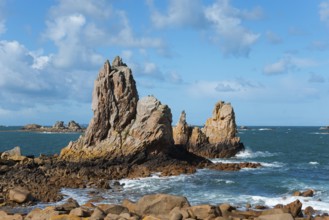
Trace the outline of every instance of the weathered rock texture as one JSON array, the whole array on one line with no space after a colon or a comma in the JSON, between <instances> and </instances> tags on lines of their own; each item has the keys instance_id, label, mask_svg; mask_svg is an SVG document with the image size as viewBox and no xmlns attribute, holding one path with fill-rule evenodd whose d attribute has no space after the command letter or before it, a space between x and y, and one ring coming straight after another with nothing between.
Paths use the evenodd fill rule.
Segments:
<instances>
[{"instance_id":1,"label":"weathered rock texture","mask_svg":"<svg viewBox=\"0 0 329 220\"><path fill-rule=\"evenodd\" d=\"M70 143L68 147L64 148L61 153L61 158L64 159L74 160L96 158L100 158L104 157L109 159L122 158L126 158L130 159L137 158L142 158L148 155L163 153L167 153L168 149L174 144L172 133L172 117L170 108L166 105L164 105L154 97L150 96L139 99L135 81L134 81L131 70L125 65L119 57L116 57L111 66L108 60L105 62L104 66L100 71L97 80L95 81L92 102L92 107L94 115L86 131L85 135L75 142Z\"/></svg>"},{"instance_id":2,"label":"weathered rock texture","mask_svg":"<svg viewBox=\"0 0 329 220\"><path fill-rule=\"evenodd\" d=\"M176 145L182 145L186 147L189 151L194 153L200 156L211 158L226 157L231 157L244 148L242 143L240 143L240 139L236 135L236 129L235 116L233 108L230 104L220 101L215 105L213 112L212 117L207 120L204 127L202 129L198 127L190 127L187 125L185 112L182 113L178 123L173 129L173 133L174 139Z\"/></svg>"}]
</instances>

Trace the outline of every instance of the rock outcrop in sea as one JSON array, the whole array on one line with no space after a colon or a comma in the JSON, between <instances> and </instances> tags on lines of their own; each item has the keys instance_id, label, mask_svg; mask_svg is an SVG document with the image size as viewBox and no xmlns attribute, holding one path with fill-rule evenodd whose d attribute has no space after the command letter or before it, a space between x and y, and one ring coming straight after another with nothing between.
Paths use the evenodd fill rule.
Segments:
<instances>
[{"instance_id":1,"label":"rock outcrop in sea","mask_svg":"<svg viewBox=\"0 0 329 220\"><path fill-rule=\"evenodd\" d=\"M213 111L212 117L207 120L203 128L197 127L191 127L187 125L186 118L186 113L183 111L177 124L173 129L173 134L174 140L176 145L180 145L184 146L187 150L200 156L210 158L225 158L234 156L238 152L244 149L244 145L240 142L240 138L236 136L237 132L237 128L235 120L235 114L233 108L231 104L220 101L217 102Z\"/></svg>"},{"instance_id":2,"label":"rock outcrop in sea","mask_svg":"<svg viewBox=\"0 0 329 220\"><path fill-rule=\"evenodd\" d=\"M162 103L154 97L150 96L139 99L135 81L132 75L131 69L126 66L119 57L116 57L112 64L106 61L95 82L92 101L92 108L94 115L84 135L78 141L69 143L71 144L62 150L60 155L62 159L75 160L98 158L117 159L115 158L136 159L142 159L149 155L156 155L162 153L167 154L169 149L174 143L172 136L172 117L170 108Z\"/></svg>"},{"instance_id":3,"label":"rock outcrop in sea","mask_svg":"<svg viewBox=\"0 0 329 220\"><path fill-rule=\"evenodd\" d=\"M78 123L73 120L72 120L70 121L69 121L67 126L65 126L64 121L58 121L51 127L43 126L36 124L28 124L23 127L22 130L26 131L39 132L79 132L83 132L84 130Z\"/></svg>"},{"instance_id":4,"label":"rock outcrop in sea","mask_svg":"<svg viewBox=\"0 0 329 220\"><path fill-rule=\"evenodd\" d=\"M226 118L235 117L227 113L217 113L224 105L217 105L215 115L203 130L197 127L192 128L191 133L185 131L190 129L187 125L184 113L180 122L180 133L173 135L171 110L168 106L163 104L153 96L149 96L139 99L137 88L130 69L122 61L120 57L116 57L111 65L106 61L95 82L92 103L94 115L85 133L76 141L71 143L61 151L60 155L33 157L24 157L16 150L0 153L0 201L4 201L8 205L14 205L18 202L8 197L10 190L15 189L11 194L19 195L22 199L18 200L31 204L41 201L45 202L61 200L63 196L59 193L61 188L110 188L109 180L116 180L126 178L133 178L148 177L157 172L161 176L169 176L194 173L198 169L206 168L216 170L237 171L244 168L256 168L262 165L258 163L213 163L209 160L190 152L203 152L198 155L209 155L214 152L225 152L231 145L217 147L217 141L222 141L235 136L235 131L227 131L218 138L210 135L221 131L221 124L215 120L225 121L224 127L235 126ZM58 122L55 127L62 128L64 123ZM174 145L174 138L180 141L180 145ZM76 127L73 122L68 127ZM181 147L187 144L191 147Z\"/></svg>"},{"instance_id":5,"label":"rock outcrop in sea","mask_svg":"<svg viewBox=\"0 0 329 220\"><path fill-rule=\"evenodd\" d=\"M174 130L172 128L172 117L170 108L162 103L154 97L150 96L139 99L135 81L133 77L131 69L124 63L120 57L116 57L111 65L109 61L106 61L97 78L94 84L92 103L93 117L84 135L77 142L72 142L65 148L61 151L60 158L73 161L82 160L86 160L94 158L101 158L114 159L123 158L126 160L143 160L151 155L168 155L173 149L174 143L177 145L183 145L189 151L202 157L231 157L244 148L236 134L236 128L234 111L230 104L222 102L218 102L215 107L212 117L208 119L204 128L191 128L187 126L185 112L183 112L179 122Z\"/></svg>"}]
</instances>

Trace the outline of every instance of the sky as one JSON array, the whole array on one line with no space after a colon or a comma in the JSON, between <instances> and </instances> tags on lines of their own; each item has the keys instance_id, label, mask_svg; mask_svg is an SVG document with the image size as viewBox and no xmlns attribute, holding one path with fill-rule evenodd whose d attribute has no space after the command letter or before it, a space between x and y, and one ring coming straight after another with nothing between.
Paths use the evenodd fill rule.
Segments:
<instances>
[{"instance_id":1,"label":"sky","mask_svg":"<svg viewBox=\"0 0 329 220\"><path fill-rule=\"evenodd\" d=\"M83 124L88 123L92 117L91 98L93 83L105 61L119 55L132 70L140 97L153 95L170 107L173 115L173 124L177 123L181 111L185 110L187 114L187 123L202 126L212 113L215 103L221 100L233 104L237 125L312 126L329 125L329 0L291 0L287 1L269 0L114 0L44 0L40 1L24 0L0 0L0 125L21 125L32 123L51 125L60 120L67 122L71 119Z\"/></svg>"}]
</instances>

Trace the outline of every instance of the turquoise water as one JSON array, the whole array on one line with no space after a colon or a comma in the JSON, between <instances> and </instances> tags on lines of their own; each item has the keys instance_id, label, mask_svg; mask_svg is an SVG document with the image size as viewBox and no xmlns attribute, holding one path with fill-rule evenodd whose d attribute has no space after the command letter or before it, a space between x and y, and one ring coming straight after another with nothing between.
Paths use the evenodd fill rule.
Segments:
<instances>
[{"instance_id":1,"label":"turquoise water","mask_svg":"<svg viewBox=\"0 0 329 220\"><path fill-rule=\"evenodd\" d=\"M247 150L240 153L235 157L230 159L213 159L214 162L237 162L244 161L261 163L264 167L256 169L247 169L237 172L222 172L210 170L200 170L194 175L183 175L176 177L160 177L156 175L148 178L133 180L121 180L125 185L121 192L109 191L100 191L106 202L115 203L120 202L124 198L135 200L148 193L168 193L186 196L192 204L198 204L207 203L216 204L227 202L243 207L246 203L273 206L277 204L287 204L299 198L303 204L303 208L310 206L322 212L329 212L329 132L315 127L252 127L248 130L240 131L239 135ZM0 132L0 152L18 145L22 147L23 153L36 155L41 154L58 153L62 146L66 146L69 141L77 139L80 134L55 134L8 132ZM63 189L63 193L76 199L81 203L91 199L86 192L93 189ZM315 189L315 196L311 198L292 197L294 191L302 191L307 189Z\"/></svg>"}]
</instances>

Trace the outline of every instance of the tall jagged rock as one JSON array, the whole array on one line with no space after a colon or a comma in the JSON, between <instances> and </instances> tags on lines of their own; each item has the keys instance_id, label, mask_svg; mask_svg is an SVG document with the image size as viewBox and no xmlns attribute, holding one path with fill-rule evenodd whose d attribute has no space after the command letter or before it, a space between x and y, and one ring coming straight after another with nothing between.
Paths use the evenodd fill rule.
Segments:
<instances>
[{"instance_id":1,"label":"tall jagged rock","mask_svg":"<svg viewBox=\"0 0 329 220\"><path fill-rule=\"evenodd\" d=\"M133 159L136 157L145 157L149 155L167 152L169 148L174 144L172 132L172 117L170 108L166 105L162 105L155 97L151 96L146 97L139 100L135 82L133 78L131 70L123 63L120 57L116 57L111 66L108 60L106 61L97 78L94 84L92 103L92 109L94 114L84 136L80 137L76 142L72 142L65 148L61 152L61 159L76 160L98 158L105 158L114 159L118 158Z\"/></svg>"},{"instance_id":2,"label":"tall jagged rock","mask_svg":"<svg viewBox=\"0 0 329 220\"><path fill-rule=\"evenodd\" d=\"M236 133L237 127L236 129L235 114L233 108L230 103L226 103L222 101L220 101L216 103L216 104L212 114L212 117L207 120L202 130L203 132L208 138L210 144L214 144L224 142L231 139L236 137Z\"/></svg>"},{"instance_id":3,"label":"tall jagged rock","mask_svg":"<svg viewBox=\"0 0 329 220\"><path fill-rule=\"evenodd\" d=\"M180 118L176 126L174 127L173 128L173 136L175 144L180 145L186 145L188 142L190 133L190 129L186 121L186 115L185 111L183 111L180 116Z\"/></svg>"},{"instance_id":4,"label":"tall jagged rock","mask_svg":"<svg viewBox=\"0 0 329 220\"><path fill-rule=\"evenodd\" d=\"M236 129L235 116L233 108L230 104L220 101L215 105L213 112L212 117L207 120L204 127L202 129L198 127L188 127L186 121L186 116L184 112L184 120L180 119L176 127L173 128L174 138L176 145L185 145L186 149L191 152L195 154L203 157L212 158L225 158L234 156L238 152L244 148L243 144L240 141L239 137L236 136Z\"/></svg>"}]
</instances>

